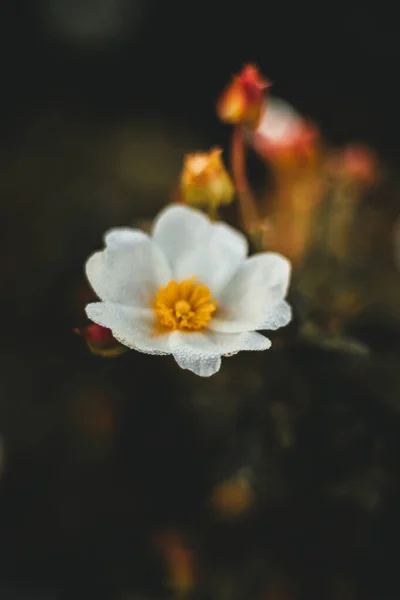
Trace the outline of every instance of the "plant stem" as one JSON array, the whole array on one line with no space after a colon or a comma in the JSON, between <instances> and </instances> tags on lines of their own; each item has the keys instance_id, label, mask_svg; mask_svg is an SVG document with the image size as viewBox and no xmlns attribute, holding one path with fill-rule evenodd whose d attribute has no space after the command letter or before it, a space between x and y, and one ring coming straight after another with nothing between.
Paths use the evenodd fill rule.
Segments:
<instances>
[{"instance_id":1,"label":"plant stem","mask_svg":"<svg viewBox=\"0 0 400 600\"><path fill-rule=\"evenodd\" d=\"M259 222L259 217L256 203L248 182L246 174L246 166L245 162L246 156L246 150L244 132L244 128L241 124L237 124L234 128L232 137L231 154L232 170L236 189L239 201L240 212L240 216L244 230L250 235L254 233Z\"/></svg>"}]
</instances>

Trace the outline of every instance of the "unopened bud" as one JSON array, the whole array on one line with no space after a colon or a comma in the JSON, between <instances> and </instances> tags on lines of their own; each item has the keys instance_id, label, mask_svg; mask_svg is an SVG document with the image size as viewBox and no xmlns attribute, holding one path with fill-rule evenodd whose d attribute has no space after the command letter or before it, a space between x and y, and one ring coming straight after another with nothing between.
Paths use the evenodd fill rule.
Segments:
<instances>
[{"instance_id":1,"label":"unopened bud","mask_svg":"<svg viewBox=\"0 0 400 600\"><path fill-rule=\"evenodd\" d=\"M328 170L329 174L345 182L363 187L369 187L378 181L379 177L379 172L378 161L373 151L367 147L362 145L350 145L334 153L328 162Z\"/></svg>"},{"instance_id":2,"label":"unopened bud","mask_svg":"<svg viewBox=\"0 0 400 600\"><path fill-rule=\"evenodd\" d=\"M255 503L255 493L251 484L247 477L238 475L218 484L213 490L211 496L211 506L214 512L218 514L220 517L230 519L239 517L249 511Z\"/></svg>"},{"instance_id":3,"label":"unopened bud","mask_svg":"<svg viewBox=\"0 0 400 600\"><path fill-rule=\"evenodd\" d=\"M191 205L202 205L210 207L217 207L221 205L228 204L232 201L234 193L234 186L222 160L222 149L216 148L208 152L204 153L197 153L186 155L180 178L180 186L181 196L184 202Z\"/></svg>"},{"instance_id":4,"label":"unopened bud","mask_svg":"<svg viewBox=\"0 0 400 600\"><path fill-rule=\"evenodd\" d=\"M253 65L246 65L239 74L234 77L232 82L228 85L219 98L217 105L217 114L222 121L233 124L241 123L251 128L256 127L260 119L265 90L270 86L270 83L261 76L257 67Z\"/></svg>"},{"instance_id":5,"label":"unopened bud","mask_svg":"<svg viewBox=\"0 0 400 600\"><path fill-rule=\"evenodd\" d=\"M92 353L100 356L109 358L118 356L127 350L127 348L121 344L114 338L110 329L101 326L94 323L82 328L78 328L74 329L74 332L83 337L88 347Z\"/></svg>"}]
</instances>

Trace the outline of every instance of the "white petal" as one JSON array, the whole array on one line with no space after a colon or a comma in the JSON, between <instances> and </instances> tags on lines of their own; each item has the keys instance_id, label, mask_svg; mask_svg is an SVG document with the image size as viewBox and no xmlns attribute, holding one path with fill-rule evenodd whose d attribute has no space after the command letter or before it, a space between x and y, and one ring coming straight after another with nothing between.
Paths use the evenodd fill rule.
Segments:
<instances>
[{"instance_id":1,"label":"white petal","mask_svg":"<svg viewBox=\"0 0 400 600\"><path fill-rule=\"evenodd\" d=\"M234 275L218 299L218 307L215 318L210 321L209 328L220 332L235 332L248 331L263 328L274 308L284 299L289 285L290 273L290 264L287 259L277 253L261 253L255 255L244 262Z\"/></svg>"},{"instance_id":2,"label":"white petal","mask_svg":"<svg viewBox=\"0 0 400 600\"><path fill-rule=\"evenodd\" d=\"M210 235L211 223L207 217L199 211L182 205L171 205L161 211L154 223L152 235L153 239L162 250L172 267L178 259L197 246L200 245L205 236Z\"/></svg>"},{"instance_id":3,"label":"white petal","mask_svg":"<svg viewBox=\"0 0 400 600\"><path fill-rule=\"evenodd\" d=\"M218 239L221 245L224 245L230 252L234 256L241 260L245 259L248 253L248 243L246 238L242 233L223 222L212 223L213 237Z\"/></svg>"},{"instance_id":4,"label":"white petal","mask_svg":"<svg viewBox=\"0 0 400 600\"><path fill-rule=\"evenodd\" d=\"M181 205L173 205L162 211L155 223L153 231L153 238L162 249L168 258L173 270L173 276L179 281L196 276L199 282L205 283L210 287L213 294L217 293L224 287L239 265L247 257L248 247L246 238L239 232L224 223L213 223L200 211Z\"/></svg>"},{"instance_id":5,"label":"white petal","mask_svg":"<svg viewBox=\"0 0 400 600\"><path fill-rule=\"evenodd\" d=\"M189 370L198 375L204 377L208 377L219 371L221 364L221 357L212 341L203 333L184 333L175 331L171 336L171 343L172 353L176 361L181 368Z\"/></svg>"},{"instance_id":6,"label":"white petal","mask_svg":"<svg viewBox=\"0 0 400 600\"><path fill-rule=\"evenodd\" d=\"M143 309L124 306L107 302L99 302L87 305L86 310L87 316L96 323L104 327L108 327L112 331L113 335L119 342L128 347L149 354L170 354L170 333L160 334L156 332L156 325L154 312L150 309Z\"/></svg>"},{"instance_id":7,"label":"white petal","mask_svg":"<svg viewBox=\"0 0 400 600\"><path fill-rule=\"evenodd\" d=\"M270 340L260 334L253 332L247 332L236 334L219 333L208 330L202 332L190 333L174 332L171 336L171 347L173 356L181 368L187 369L200 376L207 377L216 373L220 368L222 355L226 356L235 354L243 350L267 350L271 345Z\"/></svg>"},{"instance_id":8,"label":"white petal","mask_svg":"<svg viewBox=\"0 0 400 600\"><path fill-rule=\"evenodd\" d=\"M86 263L86 275L92 287L101 300L109 301L131 306L149 307L155 294L160 286L166 284L171 278L171 272L167 262L161 251L152 240L137 238L137 242L113 247L108 247L104 250L93 254Z\"/></svg>"},{"instance_id":9,"label":"white petal","mask_svg":"<svg viewBox=\"0 0 400 600\"><path fill-rule=\"evenodd\" d=\"M213 343L221 354L227 356L233 355L241 351L261 351L269 349L271 346L271 341L264 336L256 332L230 333L223 333L212 331L208 331L207 336Z\"/></svg>"},{"instance_id":10,"label":"white petal","mask_svg":"<svg viewBox=\"0 0 400 600\"><path fill-rule=\"evenodd\" d=\"M289 324L292 318L292 310L289 304L284 300L273 307L274 308L269 309L266 315L264 315L264 322L256 329L276 330Z\"/></svg>"},{"instance_id":11,"label":"white petal","mask_svg":"<svg viewBox=\"0 0 400 600\"><path fill-rule=\"evenodd\" d=\"M275 141L279 141L290 135L298 128L300 121L300 117L299 115L292 106L283 100L276 98L269 98L264 111L263 112L263 116L255 133L265 136Z\"/></svg>"},{"instance_id":12,"label":"white petal","mask_svg":"<svg viewBox=\"0 0 400 600\"><path fill-rule=\"evenodd\" d=\"M122 227L110 229L104 236L105 245L109 247L114 249L122 247L126 247L141 241L148 239L148 235L144 232L138 229Z\"/></svg>"},{"instance_id":13,"label":"white petal","mask_svg":"<svg viewBox=\"0 0 400 600\"><path fill-rule=\"evenodd\" d=\"M196 276L199 282L206 284L210 289L214 297L220 293L247 255L248 247L246 238L239 232L224 223L216 223L209 229L209 235L197 247L183 255L176 263L174 273L178 281Z\"/></svg>"}]
</instances>

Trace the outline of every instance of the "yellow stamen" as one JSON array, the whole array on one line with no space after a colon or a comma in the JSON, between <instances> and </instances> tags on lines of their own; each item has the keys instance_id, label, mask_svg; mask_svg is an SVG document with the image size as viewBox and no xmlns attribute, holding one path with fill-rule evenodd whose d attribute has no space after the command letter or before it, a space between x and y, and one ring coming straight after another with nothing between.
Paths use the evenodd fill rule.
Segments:
<instances>
[{"instance_id":1,"label":"yellow stamen","mask_svg":"<svg viewBox=\"0 0 400 600\"><path fill-rule=\"evenodd\" d=\"M209 288L203 284L195 284L195 278L183 280L180 284L176 281L171 281L165 286L161 286L157 293L154 304L154 310L157 316L159 326L163 329L170 330L179 330L188 332L193 331L200 331L207 325L216 309L217 302L213 300Z\"/></svg>"}]
</instances>

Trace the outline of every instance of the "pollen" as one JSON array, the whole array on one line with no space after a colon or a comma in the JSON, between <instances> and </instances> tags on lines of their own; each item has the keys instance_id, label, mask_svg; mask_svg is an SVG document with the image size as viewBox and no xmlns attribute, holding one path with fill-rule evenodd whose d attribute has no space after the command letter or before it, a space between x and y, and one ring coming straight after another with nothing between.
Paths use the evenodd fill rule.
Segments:
<instances>
[{"instance_id":1,"label":"pollen","mask_svg":"<svg viewBox=\"0 0 400 600\"><path fill-rule=\"evenodd\" d=\"M170 331L175 330L179 330L189 332L202 330L207 325L216 309L217 302L213 300L210 290L206 285L195 283L195 277L178 282L172 279L166 286L161 286L157 293L154 304L154 311L157 317L160 328Z\"/></svg>"}]
</instances>

